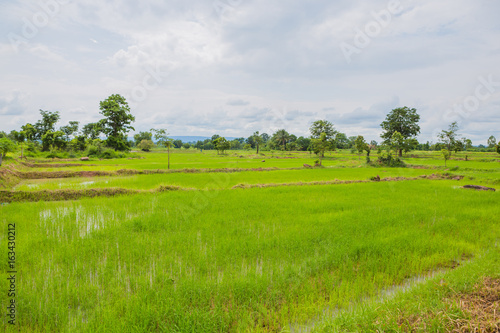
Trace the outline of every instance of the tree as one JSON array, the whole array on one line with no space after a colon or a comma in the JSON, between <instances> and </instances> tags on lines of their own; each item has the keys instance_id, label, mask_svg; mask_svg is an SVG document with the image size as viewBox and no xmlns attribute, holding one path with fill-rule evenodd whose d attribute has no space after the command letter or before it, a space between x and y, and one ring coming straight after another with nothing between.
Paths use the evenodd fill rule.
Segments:
<instances>
[{"instance_id":1,"label":"tree","mask_svg":"<svg viewBox=\"0 0 500 333\"><path fill-rule=\"evenodd\" d=\"M168 137L168 133L167 133L166 129L153 129L149 130L153 133L154 133L154 137L157 145L162 146L167 148L168 160L168 169L170 169L170 149L172 146L172 139Z\"/></svg>"},{"instance_id":2,"label":"tree","mask_svg":"<svg viewBox=\"0 0 500 333\"><path fill-rule=\"evenodd\" d=\"M143 139L137 146L137 147L143 151L149 152L154 146L154 144L152 140Z\"/></svg>"},{"instance_id":3,"label":"tree","mask_svg":"<svg viewBox=\"0 0 500 333\"><path fill-rule=\"evenodd\" d=\"M496 138L492 135L491 135L488 140L487 142L488 146L488 148L494 148L496 145Z\"/></svg>"},{"instance_id":4,"label":"tree","mask_svg":"<svg viewBox=\"0 0 500 333\"><path fill-rule=\"evenodd\" d=\"M499 155L500 153L500 141L499 141L496 146L496 150Z\"/></svg>"},{"instance_id":5,"label":"tree","mask_svg":"<svg viewBox=\"0 0 500 333\"><path fill-rule=\"evenodd\" d=\"M32 141L36 139L37 133L36 129L32 124L28 123L25 125L21 126L22 131L24 132L27 140Z\"/></svg>"},{"instance_id":6,"label":"tree","mask_svg":"<svg viewBox=\"0 0 500 333\"><path fill-rule=\"evenodd\" d=\"M183 148L188 149L190 149L191 148L191 144L189 143L184 143L183 146Z\"/></svg>"},{"instance_id":7,"label":"tree","mask_svg":"<svg viewBox=\"0 0 500 333\"><path fill-rule=\"evenodd\" d=\"M319 164L321 167L322 163L322 159L324 156L324 152L330 149L331 147L331 142L327 140L327 138L326 133L321 133L319 137L320 138L312 138L311 141L311 148L314 153L319 156Z\"/></svg>"},{"instance_id":8,"label":"tree","mask_svg":"<svg viewBox=\"0 0 500 333\"><path fill-rule=\"evenodd\" d=\"M259 146L264 142L262 138L259 134L259 131L256 131L253 135L253 140L256 146L256 154L260 153L259 152Z\"/></svg>"},{"instance_id":9,"label":"tree","mask_svg":"<svg viewBox=\"0 0 500 333\"><path fill-rule=\"evenodd\" d=\"M386 116L386 120L381 123L381 126L384 131L380 137L384 139L384 143L390 145L392 139L395 132L399 132L403 139L404 140L412 138L416 136L420 133L420 127L418 124L420 117L417 113L417 111L415 108L411 108L405 107L398 108L394 109ZM403 144L399 148L399 155L401 158L403 150Z\"/></svg>"},{"instance_id":10,"label":"tree","mask_svg":"<svg viewBox=\"0 0 500 333\"><path fill-rule=\"evenodd\" d=\"M59 111L52 112L48 111L46 111L39 109L40 113L42 116L42 120L37 121L34 126L36 133L35 139L41 139L43 135L47 133L49 131L55 131L55 124L59 121L60 117L60 115Z\"/></svg>"},{"instance_id":11,"label":"tree","mask_svg":"<svg viewBox=\"0 0 500 333\"><path fill-rule=\"evenodd\" d=\"M152 133L150 132L139 132L139 133L134 135L134 140L136 145L137 145L144 140L152 140Z\"/></svg>"},{"instance_id":12,"label":"tree","mask_svg":"<svg viewBox=\"0 0 500 333\"><path fill-rule=\"evenodd\" d=\"M60 127L60 131L62 131L66 136L66 141L69 141L69 137L75 133L78 132L79 122L77 121L70 121L68 125Z\"/></svg>"},{"instance_id":13,"label":"tree","mask_svg":"<svg viewBox=\"0 0 500 333\"><path fill-rule=\"evenodd\" d=\"M181 148L183 143L182 140L178 139L177 140L173 140L173 146L176 148Z\"/></svg>"},{"instance_id":14,"label":"tree","mask_svg":"<svg viewBox=\"0 0 500 333\"><path fill-rule=\"evenodd\" d=\"M311 143L311 139L310 138L306 138L302 136L301 136L297 139L296 144L297 142L297 149L301 151L307 151Z\"/></svg>"},{"instance_id":15,"label":"tree","mask_svg":"<svg viewBox=\"0 0 500 333\"><path fill-rule=\"evenodd\" d=\"M67 142L63 139L64 135L64 132L60 131L56 131L48 130L42 137L42 151L47 151L52 148L54 148L61 149L65 147L66 143Z\"/></svg>"},{"instance_id":16,"label":"tree","mask_svg":"<svg viewBox=\"0 0 500 333\"><path fill-rule=\"evenodd\" d=\"M9 139L5 137L1 138L0 139L0 166L1 166L3 159L4 158L5 158L7 153L15 151L16 147L15 143Z\"/></svg>"},{"instance_id":17,"label":"tree","mask_svg":"<svg viewBox=\"0 0 500 333\"><path fill-rule=\"evenodd\" d=\"M451 152L450 151L446 149L442 149L441 152L444 158L445 162L445 168L446 166L446 161L450 158L451 154Z\"/></svg>"},{"instance_id":18,"label":"tree","mask_svg":"<svg viewBox=\"0 0 500 333\"><path fill-rule=\"evenodd\" d=\"M99 138L100 134L105 132L104 131L104 119L98 122L94 123L89 123L83 126L82 131L83 135L88 139L93 140Z\"/></svg>"},{"instance_id":19,"label":"tree","mask_svg":"<svg viewBox=\"0 0 500 333\"><path fill-rule=\"evenodd\" d=\"M104 127L104 132L108 137L106 142L108 146L113 148L116 150L129 150L129 144L126 138L126 134L131 130L135 130L130 124L135 121L135 117L130 113L130 109L125 98L118 94L113 94L105 100L100 102L100 112L105 118L103 123Z\"/></svg>"},{"instance_id":20,"label":"tree","mask_svg":"<svg viewBox=\"0 0 500 333\"><path fill-rule=\"evenodd\" d=\"M364 151L368 152L367 153L366 159L368 164L370 161L370 157L369 157L371 152L372 146L368 144L365 140L363 136L359 135L355 141L355 147L358 151L360 154Z\"/></svg>"},{"instance_id":21,"label":"tree","mask_svg":"<svg viewBox=\"0 0 500 333\"><path fill-rule=\"evenodd\" d=\"M463 138L462 140L464 148L465 152L466 151L471 148L473 147L472 142L470 139Z\"/></svg>"},{"instance_id":22,"label":"tree","mask_svg":"<svg viewBox=\"0 0 500 333\"><path fill-rule=\"evenodd\" d=\"M214 139L214 144L216 151L217 149L218 154L220 153L224 154L225 151L229 149L230 149L230 142L228 141L223 137L220 137L215 140Z\"/></svg>"},{"instance_id":23,"label":"tree","mask_svg":"<svg viewBox=\"0 0 500 333\"><path fill-rule=\"evenodd\" d=\"M346 149L350 148L349 143L350 145L350 142L346 134L338 132L335 137L335 141L336 145L339 149Z\"/></svg>"},{"instance_id":24,"label":"tree","mask_svg":"<svg viewBox=\"0 0 500 333\"><path fill-rule=\"evenodd\" d=\"M26 138L26 134L23 130L19 132L14 130L9 133L9 137L15 142L16 142L21 145L21 160L23 157L23 144Z\"/></svg>"},{"instance_id":25,"label":"tree","mask_svg":"<svg viewBox=\"0 0 500 333\"><path fill-rule=\"evenodd\" d=\"M335 136L337 133L332 123L326 120L316 120L310 127L311 138L320 138L321 134L325 132L326 140L332 140Z\"/></svg>"},{"instance_id":26,"label":"tree","mask_svg":"<svg viewBox=\"0 0 500 333\"><path fill-rule=\"evenodd\" d=\"M459 145L460 142L458 138L460 135L457 134L459 127L457 123L458 122L453 122L453 123L449 125L448 131L444 130L443 129L439 135L438 133L438 137L441 143L446 146L447 150L451 152L452 150L457 151L457 150L460 146Z\"/></svg>"},{"instance_id":27,"label":"tree","mask_svg":"<svg viewBox=\"0 0 500 333\"><path fill-rule=\"evenodd\" d=\"M274 133L273 136L274 141L278 143L283 145L282 148L283 152L286 148L286 144L290 137L290 135L285 129L281 129Z\"/></svg>"}]
</instances>

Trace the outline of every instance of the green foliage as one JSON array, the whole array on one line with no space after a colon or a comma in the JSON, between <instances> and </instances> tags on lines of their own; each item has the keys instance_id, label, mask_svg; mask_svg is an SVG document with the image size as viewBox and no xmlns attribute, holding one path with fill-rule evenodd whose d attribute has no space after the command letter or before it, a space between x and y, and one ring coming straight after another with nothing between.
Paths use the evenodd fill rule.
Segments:
<instances>
[{"instance_id":1,"label":"green foliage","mask_svg":"<svg viewBox=\"0 0 500 333\"><path fill-rule=\"evenodd\" d=\"M332 148L332 144L331 143L327 138L326 133L321 133L320 137L311 139L311 148L314 153L319 156L319 164L321 167L322 163L322 158L324 157L324 153Z\"/></svg>"},{"instance_id":2,"label":"green foliage","mask_svg":"<svg viewBox=\"0 0 500 333\"><path fill-rule=\"evenodd\" d=\"M395 132L399 132L403 139L409 139L416 136L420 133L420 127L418 124L420 117L417 113L417 110L414 108L410 108L406 107L398 108L394 109L387 115L386 120L381 123L381 126L384 131L381 136L384 140L384 144L391 144L392 139ZM402 155L403 146L402 141L399 150L399 156L403 156Z\"/></svg>"},{"instance_id":3,"label":"green foliage","mask_svg":"<svg viewBox=\"0 0 500 333\"><path fill-rule=\"evenodd\" d=\"M69 137L75 133L78 132L79 122L77 121L70 121L68 125L60 127L60 131L61 131L65 134L66 138L65 137L66 141L69 141Z\"/></svg>"},{"instance_id":4,"label":"green foliage","mask_svg":"<svg viewBox=\"0 0 500 333\"><path fill-rule=\"evenodd\" d=\"M16 144L12 141L9 139L5 137L1 138L0 139L0 166L2 163L3 158L5 158L7 153L12 152L14 152L16 149Z\"/></svg>"},{"instance_id":5,"label":"green foliage","mask_svg":"<svg viewBox=\"0 0 500 333\"><path fill-rule=\"evenodd\" d=\"M188 149L190 149L191 148L191 144L189 143L184 143L183 146L183 148Z\"/></svg>"},{"instance_id":6,"label":"green foliage","mask_svg":"<svg viewBox=\"0 0 500 333\"><path fill-rule=\"evenodd\" d=\"M488 140L487 143L489 148L495 148L496 144L496 140L495 136L491 135Z\"/></svg>"},{"instance_id":7,"label":"green foliage","mask_svg":"<svg viewBox=\"0 0 500 333\"><path fill-rule=\"evenodd\" d=\"M378 164L382 166L391 167L404 167L406 166L404 162L398 157L394 157L390 151L383 151L379 154L378 159Z\"/></svg>"},{"instance_id":8,"label":"green foliage","mask_svg":"<svg viewBox=\"0 0 500 333\"><path fill-rule=\"evenodd\" d=\"M32 124L28 123L22 126L21 127L22 131L24 132L27 140L32 141L36 139L37 135L37 131L35 127Z\"/></svg>"},{"instance_id":9,"label":"green foliage","mask_svg":"<svg viewBox=\"0 0 500 333\"><path fill-rule=\"evenodd\" d=\"M104 129L104 120L100 120L99 122L93 123L89 123L83 126L82 130L82 134L88 139L93 140L98 139L100 134L103 133Z\"/></svg>"},{"instance_id":10,"label":"green foliage","mask_svg":"<svg viewBox=\"0 0 500 333\"><path fill-rule=\"evenodd\" d=\"M59 111L52 112L48 111L40 110L40 113L42 117L42 120L40 120L33 126L35 130L35 135L34 139L42 139L43 135L44 135L49 131L55 132L55 124L59 121L60 117L60 115Z\"/></svg>"},{"instance_id":11,"label":"green foliage","mask_svg":"<svg viewBox=\"0 0 500 333\"><path fill-rule=\"evenodd\" d=\"M452 122L454 123L450 124L448 130L442 130L440 134L438 134L439 142L445 146L448 151L454 151L456 152L462 150L462 141L459 140L459 134L457 133L459 129L458 123L456 122Z\"/></svg>"},{"instance_id":12,"label":"green foliage","mask_svg":"<svg viewBox=\"0 0 500 333\"><path fill-rule=\"evenodd\" d=\"M446 166L446 161L449 160L450 156L451 156L451 152L450 151L446 149L442 149L441 152L442 155L445 161L445 168Z\"/></svg>"},{"instance_id":13,"label":"green foliage","mask_svg":"<svg viewBox=\"0 0 500 333\"><path fill-rule=\"evenodd\" d=\"M138 146L143 140L147 140L151 141L153 136L152 132L140 132L134 135L134 137L135 145Z\"/></svg>"},{"instance_id":14,"label":"green foliage","mask_svg":"<svg viewBox=\"0 0 500 333\"><path fill-rule=\"evenodd\" d=\"M290 138L290 134L284 129L280 129L273 134L272 139L275 142L282 145L282 149L283 151L286 150L286 144L287 142Z\"/></svg>"},{"instance_id":15,"label":"green foliage","mask_svg":"<svg viewBox=\"0 0 500 333\"><path fill-rule=\"evenodd\" d=\"M215 149L220 153L224 154L225 151L230 149L230 142L228 141L223 137L219 137L213 141Z\"/></svg>"},{"instance_id":16,"label":"green foliage","mask_svg":"<svg viewBox=\"0 0 500 333\"><path fill-rule=\"evenodd\" d=\"M143 151L149 152L154 146L154 144L152 140L143 139L137 146L137 147Z\"/></svg>"},{"instance_id":17,"label":"green foliage","mask_svg":"<svg viewBox=\"0 0 500 333\"><path fill-rule=\"evenodd\" d=\"M334 128L333 124L330 122L326 120L318 120L314 122L313 123L310 127L311 138L315 139L319 139L320 138L322 133L325 133L326 139L327 140L329 141L334 139L337 132Z\"/></svg>"},{"instance_id":18,"label":"green foliage","mask_svg":"<svg viewBox=\"0 0 500 333\"><path fill-rule=\"evenodd\" d=\"M42 137L42 151L48 151L52 147L57 149L61 149L65 148L66 144L66 142L64 139L64 132L60 131L56 131L48 130Z\"/></svg>"},{"instance_id":19,"label":"green foliage","mask_svg":"<svg viewBox=\"0 0 500 333\"><path fill-rule=\"evenodd\" d=\"M100 102L100 112L105 118L102 123L103 127L103 131L108 137L105 145L120 151L129 150L130 147L125 134L130 130L135 130L130 124L135 121L135 117L130 113L130 109L125 98L117 94L109 96L106 100Z\"/></svg>"}]
</instances>

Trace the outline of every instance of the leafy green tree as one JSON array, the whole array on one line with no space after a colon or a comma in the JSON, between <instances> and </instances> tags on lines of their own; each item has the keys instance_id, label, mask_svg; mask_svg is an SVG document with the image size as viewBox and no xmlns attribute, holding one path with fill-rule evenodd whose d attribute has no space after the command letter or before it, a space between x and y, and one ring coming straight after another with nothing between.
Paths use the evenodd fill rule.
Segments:
<instances>
[{"instance_id":1,"label":"leafy green tree","mask_svg":"<svg viewBox=\"0 0 500 333\"><path fill-rule=\"evenodd\" d=\"M121 151L129 149L129 144L125 135L131 130L135 130L130 124L135 121L135 117L130 113L130 109L125 98L118 94L113 94L105 100L100 102L100 113L104 116L103 129L104 133L108 136L106 143L108 146Z\"/></svg>"},{"instance_id":2,"label":"leafy green tree","mask_svg":"<svg viewBox=\"0 0 500 333\"><path fill-rule=\"evenodd\" d=\"M178 139L177 140L173 140L173 146L176 148L181 148L183 143L182 140Z\"/></svg>"},{"instance_id":3,"label":"leafy green tree","mask_svg":"<svg viewBox=\"0 0 500 333\"><path fill-rule=\"evenodd\" d=\"M225 151L230 149L230 142L225 139L224 137L218 137L214 142L215 149L217 150L218 154L220 153L224 154Z\"/></svg>"},{"instance_id":4,"label":"leafy green tree","mask_svg":"<svg viewBox=\"0 0 500 333\"><path fill-rule=\"evenodd\" d=\"M444 158L445 162L445 168L446 166L446 161L450 159L451 155L451 152L450 151L446 149L442 149L441 152Z\"/></svg>"},{"instance_id":5,"label":"leafy green tree","mask_svg":"<svg viewBox=\"0 0 500 333\"><path fill-rule=\"evenodd\" d=\"M496 150L499 155L500 153L500 141L499 141L496 146Z\"/></svg>"},{"instance_id":6,"label":"leafy green tree","mask_svg":"<svg viewBox=\"0 0 500 333\"><path fill-rule=\"evenodd\" d=\"M290 137L290 134L284 129L280 129L273 134L273 139L276 143L281 144L282 144L282 150L285 151L286 149L286 144Z\"/></svg>"},{"instance_id":7,"label":"leafy green tree","mask_svg":"<svg viewBox=\"0 0 500 333\"><path fill-rule=\"evenodd\" d=\"M153 133L145 131L147 132L139 132L139 133L134 135L134 140L136 145L138 146L143 140L147 140L151 141L152 139L152 134Z\"/></svg>"},{"instance_id":8,"label":"leafy green tree","mask_svg":"<svg viewBox=\"0 0 500 333\"><path fill-rule=\"evenodd\" d=\"M438 137L441 143L446 146L446 149L451 152L451 151L455 151L459 150L460 146L459 136L460 136L458 133L459 127L457 122L452 122L454 123L450 124L448 130L442 130L440 134L438 134Z\"/></svg>"},{"instance_id":9,"label":"leafy green tree","mask_svg":"<svg viewBox=\"0 0 500 333\"><path fill-rule=\"evenodd\" d=\"M311 143L311 140L312 139L301 136L297 139L296 144L297 142L297 149L301 151L307 151Z\"/></svg>"},{"instance_id":10,"label":"leafy green tree","mask_svg":"<svg viewBox=\"0 0 500 333\"><path fill-rule=\"evenodd\" d=\"M394 109L386 116L386 120L381 123L381 126L384 131L380 137L384 139L384 143L390 145L393 138L394 133L397 132L402 136L402 140L410 139L417 136L420 132L420 127L418 124L420 118L415 108L411 108L404 107ZM399 155L401 158L404 146L402 143L399 147Z\"/></svg>"},{"instance_id":11,"label":"leafy green tree","mask_svg":"<svg viewBox=\"0 0 500 333\"><path fill-rule=\"evenodd\" d=\"M26 133L23 131L17 132L19 131L12 130L9 134L10 139L13 141L18 143L21 147L21 159L23 158L24 148L23 144L26 139Z\"/></svg>"},{"instance_id":12,"label":"leafy green tree","mask_svg":"<svg viewBox=\"0 0 500 333\"><path fill-rule=\"evenodd\" d=\"M242 147L242 143L237 139L235 139L230 142L231 146L231 149L238 150L240 150Z\"/></svg>"},{"instance_id":13,"label":"leafy green tree","mask_svg":"<svg viewBox=\"0 0 500 333\"><path fill-rule=\"evenodd\" d=\"M149 152L154 146L154 144L152 140L143 139L137 146L137 147L143 151Z\"/></svg>"},{"instance_id":14,"label":"leafy green tree","mask_svg":"<svg viewBox=\"0 0 500 333\"><path fill-rule=\"evenodd\" d=\"M28 123L20 127L25 134L26 138L28 141L32 141L36 139L37 133L36 129L32 124Z\"/></svg>"},{"instance_id":15,"label":"leafy green tree","mask_svg":"<svg viewBox=\"0 0 500 333\"><path fill-rule=\"evenodd\" d=\"M34 126L36 130L36 135L35 139L41 139L43 135L47 133L49 131L55 131L55 125L60 119L60 115L59 111L52 112L48 111L46 111L39 109L40 113L42 117L42 120L37 121Z\"/></svg>"},{"instance_id":16,"label":"leafy green tree","mask_svg":"<svg viewBox=\"0 0 500 333\"><path fill-rule=\"evenodd\" d=\"M487 142L488 146L488 148L494 148L496 145L496 140L495 136L491 135L488 140Z\"/></svg>"},{"instance_id":17,"label":"leafy green tree","mask_svg":"<svg viewBox=\"0 0 500 333\"><path fill-rule=\"evenodd\" d=\"M87 139L92 140L98 139L100 134L105 132L104 131L104 119L94 123L89 123L83 126L82 131L83 134Z\"/></svg>"},{"instance_id":18,"label":"leafy green tree","mask_svg":"<svg viewBox=\"0 0 500 333\"><path fill-rule=\"evenodd\" d=\"M216 150L217 148L217 154L222 153L220 154L224 154L225 151L231 148L231 143L224 138L224 137L220 137L216 139L215 138L214 145Z\"/></svg>"},{"instance_id":19,"label":"leafy green tree","mask_svg":"<svg viewBox=\"0 0 500 333\"><path fill-rule=\"evenodd\" d=\"M350 142L346 134L344 133L338 132L335 136L335 141L336 147L338 147L340 149L346 149L350 148L349 143L350 145Z\"/></svg>"},{"instance_id":20,"label":"leafy green tree","mask_svg":"<svg viewBox=\"0 0 500 333\"><path fill-rule=\"evenodd\" d=\"M5 137L1 137L3 138L0 138L0 167L2 164L2 162L4 158L5 158L7 153L12 152L14 152L16 148L16 144L12 141L9 139Z\"/></svg>"},{"instance_id":21,"label":"leafy green tree","mask_svg":"<svg viewBox=\"0 0 500 333\"><path fill-rule=\"evenodd\" d=\"M355 147L358 151L360 154L364 152L362 151L366 151L367 153L367 157L366 155L367 161L368 164L370 161L370 157L371 150L374 146L369 145L365 140L363 136L359 135L355 141Z\"/></svg>"},{"instance_id":22,"label":"leafy green tree","mask_svg":"<svg viewBox=\"0 0 500 333\"><path fill-rule=\"evenodd\" d=\"M54 131L48 130L42 137L42 151L47 151L51 149L51 147L59 149L65 148L66 142L64 139L64 132L60 131Z\"/></svg>"},{"instance_id":23,"label":"leafy green tree","mask_svg":"<svg viewBox=\"0 0 500 333\"><path fill-rule=\"evenodd\" d=\"M172 139L170 138L169 137L166 129L153 129L153 127L150 131L155 134L154 135L154 139L156 140L156 144L167 148L168 160L168 164L167 166L169 170L170 168L170 149L173 145Z\"/></svg>"},{"instance_id":24,"label":"leafy green tree","mask_svg":"<svg viewBox=\"0 0 500 333\"><path fill-rule=\"evenodd\" d=\"M79 122L77 121L70 121L68 125L60 127L60 131L64 132L66 141L69 141L69 137L75 133L78 132L79 124Z\"/></svg>"},{"instance_id":25,"label":"leafy green tree","mask_svg":"<svg viewBox=\"0 0 500 333\"><path fill-rule=\"evenodd\" d=\"M331 149L331 143L327 138L327 137L326 133L321 133L319 137L320 138L312 138L311 141L311 148L314 153L319 157L319 165L321 166L325 151Z\"/></svg>"},{"instance_id":26,"label":"leafy green tree","mask_svg":"<svg viewBox=\"0 0 500 333\"><path fill-rule=\"evenodd\" d=\"M264 141L257 130L253 135L253 140L255 144L256 148L256 154L260 153L259 152L259 146L264 143Z\"/></svg>"},{"instance_id":27,"label":"leafy green tree","mask_svg":"<svg viewBox=\"0 0 500 333\"><path fill-rule=\"evenodd\" d=\"M191 144L186 142L186 143L183 144L183 148L188 149L192 148L191 147Z\"/></svg>"},{"instance_id":28,"label":"leafy green tree","mask_svg":"<svg viewBox=\"0 0 500 333\"><path fill-rule=\"evenodd\" d=\"M316 138L316 139L320 138L321 134L325 132L326 140L332 140L335 136L337 133L332 123L326 120L318 120L314 122L313 123L310 127L311 138Z\"/></svg>"}]
</instances>

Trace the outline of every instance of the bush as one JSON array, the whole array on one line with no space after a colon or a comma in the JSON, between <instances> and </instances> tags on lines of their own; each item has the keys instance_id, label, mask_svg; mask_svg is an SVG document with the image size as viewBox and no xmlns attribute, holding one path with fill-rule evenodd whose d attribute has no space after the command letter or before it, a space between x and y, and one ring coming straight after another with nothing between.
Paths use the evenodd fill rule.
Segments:
<instances>
[{"instance_id":1,"label":"bush","mask_svg":"<svg viewBox=\"0 0 500 333\"><path fill-rule=\"evenodd\" d=\"M117 153L112 149L105 149L102 153L98 155L99 158L108 159L118 158L119 157Z\"/></svg>"},{"instance_id":2,"label":"bush","mask_svg":"<svg viewBox=\"0 0 500 333\"><path fill-rule=\"evenodd\" d=\"M389 153L383 152L378 158L378 164L383 166L392 167L404 167L406 166L404 162L398 157L394 157L389 151Z\"/></svg>"}]
</instances>

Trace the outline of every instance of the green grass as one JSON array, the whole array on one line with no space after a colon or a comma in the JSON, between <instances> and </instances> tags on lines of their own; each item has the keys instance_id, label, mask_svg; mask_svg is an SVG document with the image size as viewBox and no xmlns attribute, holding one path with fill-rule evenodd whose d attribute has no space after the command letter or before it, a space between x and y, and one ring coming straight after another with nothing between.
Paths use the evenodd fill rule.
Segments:
<instances>
[{"instance_id":1,"label":"green grass","mask_svg":"<svg viewBox=\"0 0 500 333\"><path fill-rule=\"evenodd\" d=\"M455 188L456 182L419 180L411 182L354 184L333 186L316 186L222 191L184 192L129 196L110 199L88 199L72 202L16 203L1 207L4 231L7 223L16 223L19 273L18 318L24 332L47 331L76 332L153 332L158 331L181 332L274 331L286 329L293 323L306 323L327 308L348 308L354 301L378 294L381 289L402 283L408 278L445 266L464 257L480 255L500 238L498 193L467 191ZM7 262L6 251L0 251L0 262ZM2 279L1 290L6 290L6 280ZM0 246L6 248L4 232ZM6 317L2 315L2 325L7 328ZM6 308L5 296L0 306Z\"/></svg>"},{"instance_id":2,"label":"green grass","mask_svg":"<svg viewBox=\"0 0 500 333\"><path fill-rule=\"evenodd\" d=\"M289 183L340 180L367 180L378 175L383 178L394 177L413 177L438 173L434 170L402 168L334 168L327 169L278 170L257 172L251 171L232 173L183 173L161 174L141 175L121 177L103 177L81 178L55 179L26 180L16 186L14 190L25 191L67 189L101 188L112 187L138 189L154 189L162 185L172 185L186 188L209 189L215 189L230 188L241 183L248 184Z\"/></svg>"}]
</instances>

